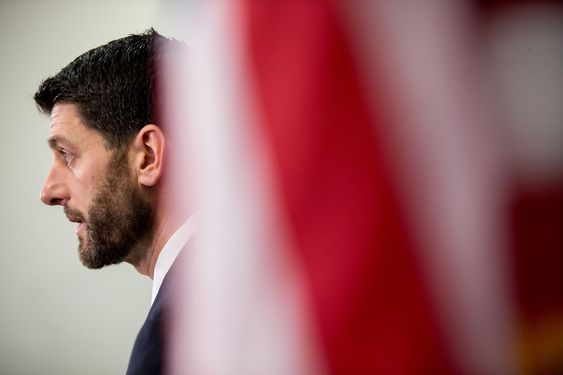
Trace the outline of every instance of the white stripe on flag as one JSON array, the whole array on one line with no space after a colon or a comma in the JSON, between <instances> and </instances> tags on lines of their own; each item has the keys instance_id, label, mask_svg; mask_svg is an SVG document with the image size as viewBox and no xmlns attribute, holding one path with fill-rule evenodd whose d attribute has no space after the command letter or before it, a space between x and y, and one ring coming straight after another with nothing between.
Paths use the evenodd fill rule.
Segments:
<instances>
[{"instance_id":1,"label":"white stripe on flag","mask_svg":"<svg viewBox=\"0 0 563 375\"><path fill-rule=\"evenodd\" d=\"M185 39L190 41L190 70L188 86L190 101L185 113L189 129L187 142L195 169L194 178L190 183L196 192L201 215L200 231L194 242L187 271L189 284L178 330L174 332L170 372L174 374L323 374L323 366L317 349L311 321L308 297L299 263L292 257L292 239L286 234L284 220L278 208L278 199L270 163L270 156L256 125L259 120L253 110L251 82L242 57L242 28L236 1L206 1L190 1L187 10L190 14Z\"/></svg>"},{"instance_id":2,"label":"white stripe on flag","mask_svg":"<svg viewBox=\"0 0 563 375\"><path fill-rule=\"evenodd\" d=\"M353 1L341 8L348 18L348 27L356 43L356 53L375 98L387 98L386 104L396 120L388 130L390 150L402 189L402 200L406 203L418 237L418 249L440 313L440 320L448 332L449 342L463 369L472 374L498 374L515 373L514 353L509 352L515 336L507 268L507 252L503 211L503 176L496 141L487 107L484 82L486 72L472 53L472 32L477 32L472 23L472 13L467 2L439 0L423 2L402 2L384 0L376 2ZM383 73L373 68L383 66Z\"/></svg>"}]
</instances>

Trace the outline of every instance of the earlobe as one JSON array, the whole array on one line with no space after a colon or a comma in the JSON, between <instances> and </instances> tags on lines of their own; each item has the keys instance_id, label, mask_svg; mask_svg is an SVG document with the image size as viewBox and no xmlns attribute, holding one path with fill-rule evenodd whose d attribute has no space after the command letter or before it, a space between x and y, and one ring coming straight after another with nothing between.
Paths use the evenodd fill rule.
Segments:
<instances>
[{"instance_id":1,"label":"earlobe","mask_svg":"<svg viewBox=\"0 0 563 375\"><path fill-rule=\"evenodd\" d=\"M135 158L138 180L139 184L146 186L152 186L156 185L162 176L164 164L164 154L166 143L164 135L161 129L157 126L153 124L149 124L144 126L139 132L135 140L135 149L137 153Z\"/></svg>"}]
</instances>

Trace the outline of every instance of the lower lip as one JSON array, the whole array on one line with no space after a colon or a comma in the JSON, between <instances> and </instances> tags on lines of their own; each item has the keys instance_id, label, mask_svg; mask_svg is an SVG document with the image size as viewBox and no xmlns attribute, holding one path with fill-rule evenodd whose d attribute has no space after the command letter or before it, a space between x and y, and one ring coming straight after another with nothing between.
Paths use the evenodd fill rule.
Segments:
<instances>
[{"instance_id":1,"label":"lower lip","mask_svg":"<svg viewBox=\"0 0 563 375\"><path fill-rule=\"evenodd\" d=\"M77 234L82 230L85 225L86 224L82 222L78 224L75 230L76 235Z\"/></svg>"}]
</instances>

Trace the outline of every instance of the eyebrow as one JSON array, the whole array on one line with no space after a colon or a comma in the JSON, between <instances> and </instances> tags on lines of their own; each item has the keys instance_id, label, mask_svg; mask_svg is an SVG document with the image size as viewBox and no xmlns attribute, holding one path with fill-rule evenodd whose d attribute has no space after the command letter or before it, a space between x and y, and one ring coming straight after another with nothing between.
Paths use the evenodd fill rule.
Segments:
<instances>
[{"instance_id":1,"label":"eyebrow","mask_svg":"<svg viewBox=\"0 0 563 375\"><path fill-rule=\"evenodd\" d=\"M60 146L63 145L63 146L66 144L70 145L71 143L68 139L61 136L56 135L51 137L50 136L47 140L48 145L51 149L55 149Z\"/></svg>"}]
</instances>

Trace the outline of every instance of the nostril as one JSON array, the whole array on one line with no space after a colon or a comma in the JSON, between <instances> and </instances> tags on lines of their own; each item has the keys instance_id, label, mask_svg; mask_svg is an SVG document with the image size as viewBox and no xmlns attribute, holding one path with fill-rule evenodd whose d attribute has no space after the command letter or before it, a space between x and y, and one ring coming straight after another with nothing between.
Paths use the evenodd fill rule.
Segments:
<instances>
[{"instance_id":1,"label":"nostril","mask_svg":"<svg viewBox=\"0 0 563 375\"><path fill-rule=\"evenodd\" d=\"M56 196L58 195L48 193L46 190L42 190L40 194L40 198L41 202L47 205L51 206L58 205L62 205L64 200L63 198Z\"/></svg>"},{"instance_id":2,"label":"nostril","mask_svg":"<svg viewBox=\"0 0 563 375\"><path fill-rule=\"evenodd\" d=\"M49 203L49 205L61 205L62 207L63 203L63 199L57 198L52 198Z\"/></svg>"}]
</instances>

